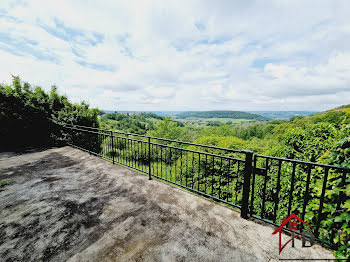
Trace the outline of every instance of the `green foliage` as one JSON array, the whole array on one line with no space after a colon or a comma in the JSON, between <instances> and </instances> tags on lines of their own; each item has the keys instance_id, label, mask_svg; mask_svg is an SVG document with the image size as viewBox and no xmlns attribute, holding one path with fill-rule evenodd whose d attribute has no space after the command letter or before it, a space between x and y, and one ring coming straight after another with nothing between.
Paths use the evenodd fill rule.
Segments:
<instances>
[{"instance_id":1,"label":"green foliage","mask_svg":"<svg viewBox=\"0 0 350 262\"><path fill-rule=\"evenodd\" d=\"M232 136L227 136L223 137L214 135L210 136L203 136L194 141L194 143L200 144L209 145L217 147L227 148L239 150L245 149L245 141L236 137ZM195 149L199 150L203 149L197 148Z\"/></svg>"},{"instance_id":2,"label":"green foliage","mask_svg":"<svg viewBox=\"0 0 350 262\"><path fill-rule=\"evenodd\" d=\"M336 209L334 204L330 210L329 209L328 221L334 221L334 224L329 224L329 230L332 225L332 229L341 230L343 233L341 237L342 244L335 253L336 257L339 259L350 258L350 242L346 243L344 234L346 233L350 234L350 182L349 173L344 182L339 176L330 179L328 183L328 188L330 189L326 195L327 199L334 202L340 197L340 209ZM339 137L328 154L321 155L320 161L324 163L347 168L350 168L350 125L348 124L342 127L339 131ZM338 237L334 236L334 242L338 244Z\"/></svg>"},{"instance_id":3,"label":"green foliage","mask_svg":"<svg viewBox=\"0 0 350 262\"><path fill-rule=\"evenodd\" d=\"M198 137L205 136L209 136L213 135L218 136L236 136L236 129L234 126L222 125L223 126L213 127L207 127L200 129L199 130Z\"/></svg>"},{"instance_id":4,"label":"green foliage","mask_svg":"<svg viewBox=\"0 0 350 262\"><path fill-rule=\"evenodd\" d=\"M173 121L172 121L170 117L166 117L165 119L159 122L158 123L154 128L154 130L151 130L146 134L150 136L164 138L173 140L177 140L188 141L189 139L184 128L178 126L177 122Z\"/></svg>"},{"instance_id":5,"label":"green foliage","mask_svg":"<svg viewBox=\"0 0 350 262\"><path fill-rule=\"evenodd\" d=\"M163 117L151 112L143 112L138 116L137 114L136 116L142 119L152 118L160 120L162 120L165 118Z\"/></svg>"},{"instance_id":6,"label":"green foliage","mask_svg":"<svg viewBox=\"0 0 350 262\"><path fill-rule=\"evenodd\" d=\"M130 133L145 135L149 129L150 130L154 129L154 123L164 118L153 113L147 113L143 112L141 113L107 113L103 115L100 120L100 124L102 128L117 130Z\"/></svg>"},{"instance_id":7,"label":"green foliage","mask_svg":"<svg viewBox=\"0 0 350 262\"><path fill-rule=\"evenodd\" d=\"M219 126L223 124L224 123L222 123L219 121L208 121L207 124L207 126Z\"/></svg>"},{"instance_id":8,"label":"green foliage","mask_svg":"<svg viewBox=\"0 0 350 262\"><path fill-rule=\"evenodd\" d=\"M322 122L323 123L311 124L307 125L306 128L301 128L299 127L287 129L284 134L280 136L280 141L284 148L284 153L278 156L298 159L306 161L316 162L319 157L330 149L336 141L339 134L338 130L334 126L334 125Z\"/></svg>"},{"instance_id":9,"label":"green foliage","mask_svg":"<svg viewBox=\"0 0 350 262\"><path fill-rule=\"evenodd\" d=\"M256 124L244 124L246 125L241 125L236 127L236 136L242 139L248 140L249 139L254 137L259 138L264 138L268 132L270 132L273 127L273 125L269 124L262 125Z\"/></svg>"},{"instance_id":10,"label":"green foliage","mask_svg":"<svg viewBox=\"0 0 350 262\"><path fill-rule=\"evenodd\" d=\"M78 105L70 103L66 97L58 94L56 86L52 86L50 94L48 94L40 87L33 88L27 83L21 81L19 77L13 77L13 81L12 86L6 85L0 85L0 133L2 143L1 150L13 150L11 149L33 146L43 146L59 143L62 138L62 132L57 130L56 126L53 121L60 121L82 125L97 127L97 110L90 110L88 105L84 103Z\"/></svg>"}]
</instances>

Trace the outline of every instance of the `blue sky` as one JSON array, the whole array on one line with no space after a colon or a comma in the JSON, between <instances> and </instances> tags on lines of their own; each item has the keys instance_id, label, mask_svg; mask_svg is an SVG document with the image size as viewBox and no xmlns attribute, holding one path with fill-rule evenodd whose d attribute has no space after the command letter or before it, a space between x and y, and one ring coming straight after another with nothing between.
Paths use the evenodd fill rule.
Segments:
<instances>
[{"instance_id":1,"label":"blue sky","mask_svg":"<svg viewBox=\"0 0 350 262\"><path fill-rule=\"evenodd\" d=\"M212 1L208 0L196 1L115 1L109 0L93 1L87 0L57 1L21 0L11 1L5 0L0 5L0 82L10 83L11 75L18 75L33 85L39 85L48 90L55 83L60 91L76 102L84 100L97 107L110 110L326 110L342 104L350 103L350 1L312 1L282 1L278 0L262 1Z\"/></svg>"}]
</instances>

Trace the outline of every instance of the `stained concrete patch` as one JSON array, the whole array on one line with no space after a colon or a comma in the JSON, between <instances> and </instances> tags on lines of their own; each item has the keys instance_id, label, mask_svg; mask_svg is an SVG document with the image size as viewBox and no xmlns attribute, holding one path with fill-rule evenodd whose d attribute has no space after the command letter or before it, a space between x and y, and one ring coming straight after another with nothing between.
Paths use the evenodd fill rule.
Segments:
<instances>
[{"instance_id":1,"label":"stained concrete patch","mask_svg":"<svg viewBox=\"0 0 350 262\"><path fill-rule=\"evenodd\" d=\"M1 154L0 163L0 181L7 180L12 182L0 189L0 253L1 261L186 261L276 261L280 258L333 258L331 252L318 246L302 249L300 241L296 240L296 248L285 247L280 257L278 253L278 236L272 234L273 228L242 219L236 211L157 180L148 181L148 177L129 169L115 165L76 149L65 147L25 154Z\"/></svg>"}]
</instances>

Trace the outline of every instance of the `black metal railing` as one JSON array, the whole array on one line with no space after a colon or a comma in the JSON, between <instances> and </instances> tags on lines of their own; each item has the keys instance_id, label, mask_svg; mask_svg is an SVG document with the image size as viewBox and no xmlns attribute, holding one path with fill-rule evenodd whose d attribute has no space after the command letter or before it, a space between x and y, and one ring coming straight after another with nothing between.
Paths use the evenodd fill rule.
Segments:
<instances>
[{"instance_id":1,"label":"black metal railing","mask_svg":"<svg viewBox=\"0 0 350 262\"><path fill-rule=\"evenodd\" d=\"M323 164L268 156L258 155L254 155L253 166L250 201L250 215L275 225L280 225L284 217L288 217L292 212L312 226L314 236L320 240L322 234L322 241L330 245L334 245L333 239L340 229L342 225L333 220L335 217L345 211L342 207L347 198L346 193L346 178L350 170L345 168ZM298 231L302 233L302 224Z\"/></svg>"},{"instance_id":2,"label":"black metal railing","mask_svg":"<svg viewBox=\"0 0 350 262\"><path fill-rule=\"evenodd\" d=\"M144 173L148 174L150 179L155 177L232 206L240 208L242 217L247 218L249 210L248 206L249 190L250 190L249 183L245 177L250 177L253 152L229 149L168 139L121 132L82 126L65 124L60 126L65 128L68 134L67 139L68 144L108 160L114 163L118 163L137 170Z\"/></svg>"},{"instance_id":3,"label":"black metal railing","mask_svg":"<svg viewBox=\"0 0 350 262\"><path fill-rule=\"evenodd\" d=\"M347 183L345 179L350 169L316 163L253 154L252 151L229 149L168 139L82 126L66 124L60 124L60 128L65 130L65 139L68 144L113 162L121 164L147 174L150 178L155 177L210 198L241 209L241 214L243 218L253 217L278 226L284 217L294 213L313 227L313 232L316 237L326 230L332 229L325 242L332 245L334 235L339 227L335 222L329 225L329 216L334 216L334 212L341 212L342 206L346 200L345 188ZM342 188L336 196L328 194L334 185Z\"/></svg>"}]
</instances>

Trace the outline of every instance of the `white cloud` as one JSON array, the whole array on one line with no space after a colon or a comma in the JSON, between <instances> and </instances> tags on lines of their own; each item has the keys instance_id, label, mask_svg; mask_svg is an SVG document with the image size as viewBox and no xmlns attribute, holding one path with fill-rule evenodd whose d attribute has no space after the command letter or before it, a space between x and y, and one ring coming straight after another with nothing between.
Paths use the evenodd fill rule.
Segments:
<instances>
[{"instance_id":1,"label":"white cloud","mask_svg":"<svg viewBox=\"0 0 350 262\"><path fill-rule=\"evenodd\" d=\"M323 110L348 102L350 97L350 32L349 1L230 1L160 1L88 1L76 0L55 2L38 0L22 1L5 1L0 7L0 82L11 82L11 74L20 75L24 80L47 89L54 84L74 101L85 100L103 109L118 110L194 110L217 109L248 110Z\"/></svg>"}]
</instances>

